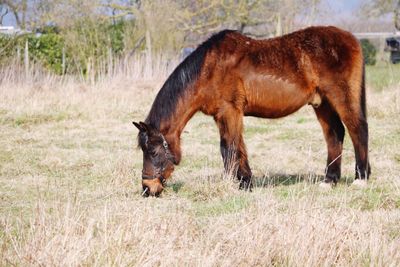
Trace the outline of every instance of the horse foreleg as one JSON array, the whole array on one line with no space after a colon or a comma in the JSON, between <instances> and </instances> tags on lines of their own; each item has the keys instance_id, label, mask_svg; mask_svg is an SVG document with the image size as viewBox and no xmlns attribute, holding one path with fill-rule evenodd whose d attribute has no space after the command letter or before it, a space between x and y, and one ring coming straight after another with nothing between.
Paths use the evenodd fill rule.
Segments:
<instances>
[{"instance_id":1,"label":"horse foreleg","mask_svg":"<svg viewBox=\"0 0 400 267\"><path fill-rule=\"evenodd\" d=\"M252 189L252 180L251 182L252 173L248 162L246 149L243 138L243 113L233 107L229 108L224 108L223 111L216 115L214 118L218 126L220 134L220 147L226 173L235 173L240 182L240 189Z\"/></svg>"},{"instance_id":2,"label":"horse foreleg","mask_svg":"<svg viewBox=\"0 0 400 267\"><path fill-rule=\"evenodd\" d=\"M314 108L316 114L322 128L327 145L328 154L327 159L327 165L325 171L325 176L324 183L336 183L340 179L341 173L341 164L343 144L344 137L345 131L344 127L338 115L334 109L330 105L327 101L322 102L320 106Z\"/></svg>"}]
</instances>

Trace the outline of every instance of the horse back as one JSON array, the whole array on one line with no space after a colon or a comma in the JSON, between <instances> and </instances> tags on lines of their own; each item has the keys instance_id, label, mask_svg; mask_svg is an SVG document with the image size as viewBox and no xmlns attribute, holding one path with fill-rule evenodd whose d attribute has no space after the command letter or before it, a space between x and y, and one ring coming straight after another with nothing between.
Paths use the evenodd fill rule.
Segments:
<instances>
[{"instance_id":1,"label":"horse back","mask_svg":"<svg viewBox=\"0 0 400 267\"><path fill-rule=\"evenodd\" d=\"M247 115L273 118L285 116L295 111L304 105L328 94L336 84L347 83L352 85L342 90L357 90L361 82L362 60L362 52L358 41L352 34L335 27L311 27L280 37L264 40L255 40L236 32L229 32L220 43L211 50L205 62L204 72L205 82L213 97L210 103L215 103L216 108L221 102L228 102L239 109L241 105ZM207 113L212 113L210 108Z\"/></svg>"}]
</instances>

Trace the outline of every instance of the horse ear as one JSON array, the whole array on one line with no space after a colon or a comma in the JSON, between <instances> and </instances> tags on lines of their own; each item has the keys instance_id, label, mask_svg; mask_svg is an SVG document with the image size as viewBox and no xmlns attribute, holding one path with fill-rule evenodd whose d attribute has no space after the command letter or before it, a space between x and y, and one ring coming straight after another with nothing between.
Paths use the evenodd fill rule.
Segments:
<instances>
[{"instance_id":1,"label":"horse ear","mask_svg":"<svg viewBox=\"0 0 400 267\"><path fill-rule=\"evenodd\" d=\"M134 124L136 128L141 132L145 132L146 130L146 128L145 128L139 123L133 121L132 124L133 122L133 126Z\"/></svg>"},{"instance_id":2,"label":"horse ear","mask_svg":"<svg viewBox=\"0 0 400 267\"><path fill-rule=\"evenodd\" d=\"M140 125L144 130L145 131L148 133L150 133L150 126L143 122L139 122Z\"/></svg>"}]
</instances>

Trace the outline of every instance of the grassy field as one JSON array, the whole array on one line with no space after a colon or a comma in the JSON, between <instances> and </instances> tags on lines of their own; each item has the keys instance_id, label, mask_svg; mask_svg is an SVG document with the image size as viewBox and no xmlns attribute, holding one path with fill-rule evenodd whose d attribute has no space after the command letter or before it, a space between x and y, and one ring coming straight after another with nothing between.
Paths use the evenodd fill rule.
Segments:
<instances>
[{"instance_id":1,"label":"grassy field","mask_svg":"<svg viewBox=\"0 0 400 267\"><path fill-rule=\"evenodd\" d=\"M0 266L155 266L252 266L256 265L297 266L400 266L400 66L380 66L367 68L370 136L370 156L372 175L367 188L361 189L350 186L354 176L354 156L350 138L346 135L343 155L342 180L332 191L323 191L318 186L318 181L323 177L326 155L326 147L320 127L311 108L307 106L292 116L277 120L245 118L245 136L250 161L257 184L252 193L239 191L237 181L223 175L223 167L219 152L219 137L212 118L199 114L190 121L182 135L183 160L160 198L142 198L140 182L142 155L136 144L137 131L130 121L144 119L164 78L143 81L126 77L115 77L91 84L72 80L44 79L14 83L3 82L0 86Z\"/></svg>"}]
</instances>

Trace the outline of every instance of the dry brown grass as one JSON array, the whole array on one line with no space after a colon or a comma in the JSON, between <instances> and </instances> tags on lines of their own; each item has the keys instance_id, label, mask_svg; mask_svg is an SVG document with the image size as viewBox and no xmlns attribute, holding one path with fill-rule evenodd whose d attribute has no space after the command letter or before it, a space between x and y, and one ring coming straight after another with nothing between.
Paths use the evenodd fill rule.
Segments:
<instances>
[{"instance_id":1,"label":"dry brown grass","mask_svg":"<svg viewBox=\"0 0 400 267\"><path fill-rule=\"evenodd\" d=\"M397 84L380 92L369 89L369 111L372 176L367 189L356 189L349 185L353 178L354 160L352 147L348 135L345 142L342 182L332 191L321 191L315 182L323 175L326 153L322 133L311 109L307 106L294 115L281 120L266 120L246 118L246 140L251 164L258 183L253 193L239 191L237 182L223 175L222 164L219 153L217 129L211 118L197 114L187 126L183 135L183 162L177 169L162 197L145 199L140 196L141 153L136 147L136 131L130 121L144 119L164 76L144 81L123 72L97 82L80 82L70 78L62 80L41 74L27 82L22 79L4 79L0 88L0 265L75 266L79 265L154 266L247 266L262 265L307 266L400 266L400 117L400 88Z\"/></svg>"}]
</instances>

